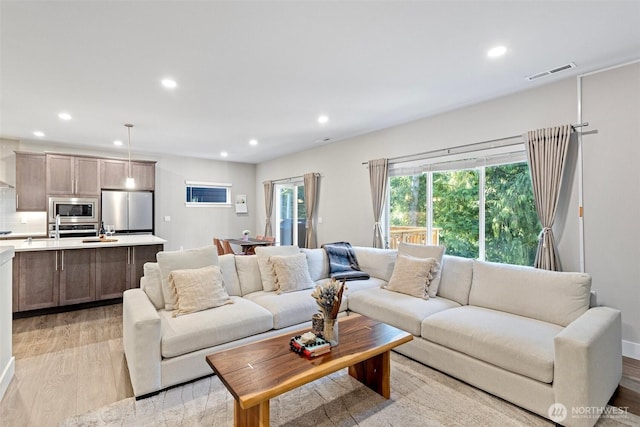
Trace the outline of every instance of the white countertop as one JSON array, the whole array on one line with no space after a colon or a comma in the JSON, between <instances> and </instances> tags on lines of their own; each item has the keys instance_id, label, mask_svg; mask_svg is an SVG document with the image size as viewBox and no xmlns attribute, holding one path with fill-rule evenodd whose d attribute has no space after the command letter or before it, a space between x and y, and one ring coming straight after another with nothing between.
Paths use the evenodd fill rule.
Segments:
<instances>
[{"instance_id":1,"label":"white countertop","mask_svg":"<svg viewBox=\"0 0 640 427\"><path fill-rule=\"evenodd\" d=\"M103 241L99 241L84 243L83 240L98 240L98 237L72 238L62 238L59 240L49 238L39 239L33 239L30 244L27 239L4 240L0 241L0 248L10 246L14 247L16 252L38 251L45 250L54 250L73 249L92 248L148 245L163 244L167 241L154 235L115 235L108 238L117 240L113 242Z\"/></svg>"}]
</instances>

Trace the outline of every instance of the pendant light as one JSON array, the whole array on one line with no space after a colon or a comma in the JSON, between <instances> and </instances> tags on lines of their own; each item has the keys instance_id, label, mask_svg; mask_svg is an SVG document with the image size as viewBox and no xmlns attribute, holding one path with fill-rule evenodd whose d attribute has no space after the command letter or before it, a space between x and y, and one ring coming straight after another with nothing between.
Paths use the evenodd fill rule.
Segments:
<instances>
[{"instance_id":1,"label":"pendant light","mask_svg":"<svg viewBox=\"0 0 640 427\"><path fill-rule=\"evenodd\" d=\"M126 179L125 186L127 189L131 189L135 188L135 181L132 175L131 162L131 153L130 144L131 146L130 139L131 141L130 134L131 129L133 126L133 124L126 123L124 126L127 127L128 135L128 174Z\"/></svg>"}]
</instances>

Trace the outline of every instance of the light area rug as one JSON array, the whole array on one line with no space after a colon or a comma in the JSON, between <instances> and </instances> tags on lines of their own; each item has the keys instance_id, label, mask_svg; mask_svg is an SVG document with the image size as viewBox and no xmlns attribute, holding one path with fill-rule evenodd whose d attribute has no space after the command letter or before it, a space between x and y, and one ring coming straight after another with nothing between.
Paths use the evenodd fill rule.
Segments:
<instances>
[{"instance_id":1,"label":"light area rug","mask_svg":"<svg viewBox=\"0 0 640 427\"><path fill-rule=\"evenodd\" d=\"M349 376L345 369L272 399L270 403L270 421L272 426L396 426L400 427L423 426L554 426L552 422L398 354L392 352L391 398L387 400ZM132 397L85 414L72 417L62 422L61 426L233 426L234 400L217 376L210 376L184 385L166 390L154 396L137 401ZM640 417L629 414L623 417L599 419L598 426L640 426Z\"/></svg>"}]
</instances>

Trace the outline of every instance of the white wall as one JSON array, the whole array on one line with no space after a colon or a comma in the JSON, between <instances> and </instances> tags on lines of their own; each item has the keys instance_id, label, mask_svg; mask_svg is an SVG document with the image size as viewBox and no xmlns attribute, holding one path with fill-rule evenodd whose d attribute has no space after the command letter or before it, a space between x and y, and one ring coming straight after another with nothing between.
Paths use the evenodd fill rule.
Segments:
<instances>
[{"instance_id":1,"label":"white wall","mask_svg":"<svg viewBox=\"0 0 640 427\"><path fill-rule=\"evenodd\" d=\"M258 203L264 204L261 182L315 171L322 174L318 211L324 222L318 225L318 243L343 240L359 245L371 245L373 221L367 169L361 163L370 159L399 156L519 134L533 129L568 123L576 123L578 119L578 92L576 78L570 78L538 88L353 138L275 160L259 164L256 171ZM593 276L593 287L600 303L619 309L623 312L624 355L640 358L640 225L636 218L640 205L640 173L637 166L640 162L640 73L638 64L584 78L583 100L584 120L591 123L584 131L597 130L597 135L584 135L584 182L586 271ZM577 144L572 144L554 231L564 271L580 271ZM266 214L260 209L256 218L256 226L264 224Z\"/></svg>"},{"instance_id":2,"label":"white wall","mask_svg":"<svg viewBox=\"0 0 640 427\"><path fill-rule=\"evenodd\" d=\"M213 237L239 237L243 229L251 229L255 221L256 204L255 195L255 165L173 156L162 156L153 154L132 152L132 160L156 160L155 223L155 234L167 240L165 250L178 250L210 245ZM202 181L221 183L231 183L231 198L234 202L236 194L247 194L248 214L236 214L233 207L206 207L186 208L185 203L185 180ZM126 157L121 152L108 150L101 151L74 146L44 142L0 140L0 174L6 174L11 183L15 185L15 159L14 150L30 152L52 152L110 157ZM0 192L0 225L19 227L17 223L28 214L15 212L15 203L8 194L6 198ZM164 221L164 216L169 216L172 220ZM259 209L264 210L263 205L259 205ZM27 229L19 231L35 232ZM7 171L11 166L14 172ZM3 190L10 193L15 190Z\"/></svg>"},{"instance_id":3,"label":"white wall","mask_svg":"<svg viewBox=\"0 0 640 427\"><path fill-rule=\"evenodd\" d=\"M598 134L583 137L584 169L584 209L586 270L593 277L593 289L597 291L599 303L622 309L624 352L628 355L640 359L640 223L638 219L640 203L640 63L587 76L582 79L583 117Z\"/></svg>"}]
</instances>

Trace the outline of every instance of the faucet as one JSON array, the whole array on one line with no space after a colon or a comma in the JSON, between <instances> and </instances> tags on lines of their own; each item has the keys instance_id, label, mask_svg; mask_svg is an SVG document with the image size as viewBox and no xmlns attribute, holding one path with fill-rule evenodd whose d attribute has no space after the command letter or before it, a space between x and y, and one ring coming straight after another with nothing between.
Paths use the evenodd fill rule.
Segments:
<instances>
[{"instance_id":1,"label":"faucet","mask_svg":"<svg viewBox=\"0 0 640 427\"><path fill-rule=\"evenodd\" d=\"M56 215L55 230L55 240L59 240L60 238L60 229L59 231L60 225L60 215L58 214Z\"/></svg>"}]
</instances>

